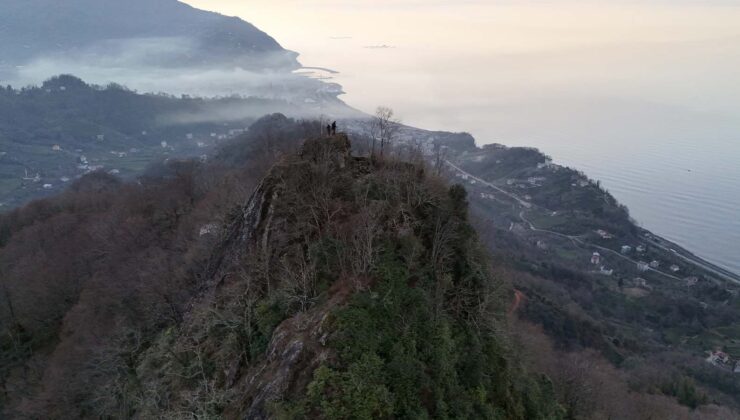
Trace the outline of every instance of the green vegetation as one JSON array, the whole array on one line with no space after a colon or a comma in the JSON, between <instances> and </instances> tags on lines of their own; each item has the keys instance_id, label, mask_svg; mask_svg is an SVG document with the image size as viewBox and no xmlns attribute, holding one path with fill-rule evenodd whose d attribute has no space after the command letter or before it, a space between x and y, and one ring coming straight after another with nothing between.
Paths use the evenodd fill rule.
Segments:
<instances>
[{"instance_id":1,"label":"green vegetation","mask_svg":"<svg viewBox=\"0 0 740 420\"><path fill-rule=\"evenodd\" d=\"M541 382L521 376L511 359L505 342L491 331L481 332L476 324L460 321L450 314L434 314L433 282L421 280L410 287L411 276L398 249L384 252L377 270L381 278L371 290L355 295L346 309L338 311L333 322L337 330L329 345L339 353L337 362L317 369L306 397L297 404L302 413L329 419L354 418L559 418L560 409L555 405L552 385L545 379ZM391 243L384 248L393 248Z\"/></svg>"}]
</instances>

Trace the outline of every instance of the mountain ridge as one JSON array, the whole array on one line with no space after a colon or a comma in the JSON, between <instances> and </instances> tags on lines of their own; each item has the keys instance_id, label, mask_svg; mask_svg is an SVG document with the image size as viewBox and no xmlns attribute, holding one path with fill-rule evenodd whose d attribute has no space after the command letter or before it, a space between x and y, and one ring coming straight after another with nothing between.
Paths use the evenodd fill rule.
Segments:
<instances>
[{"instance_id":1,"label":"mountain ridge","mask_svg":"<svg viewBox=\"0 0 740 420\"><path fill-rule=\"evenodd\" d=\"M245 68L271 68L294 69L300 66L296 60L297 54L283 49L276 40L250 24L238 18L200 10L176 0L135 0L123 2L112 0L72 0L61 2L49 0L32 0L26 1L2 0L4 12L0 17L0 35L3 39L0 49L5 66L21 66L34 59L50 55L57 56L79 53L106 42L134 41L145 39L186 39L193 44L173 57L169 65L201 65L224 64L240 65Z\"/></svg>"}]
</instances>

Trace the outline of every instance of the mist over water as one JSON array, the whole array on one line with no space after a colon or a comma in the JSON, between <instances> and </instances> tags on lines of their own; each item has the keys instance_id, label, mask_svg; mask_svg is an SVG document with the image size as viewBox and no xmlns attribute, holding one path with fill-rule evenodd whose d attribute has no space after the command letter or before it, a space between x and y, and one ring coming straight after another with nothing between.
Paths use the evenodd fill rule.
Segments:
<instances>
[{"instance_id":1,"label":"mist over water","mask_svg":"<svg viewBox=\"0 0 740 420\"><path fill-rule=\"evenodd\" d=\"M643 226L682 245L711 261L740 273L740 75L740 5L731 1L608 1L604 0L496 2L488 1L338 1L191 0L192 5L242 17L274 36L286 48L300 52L303 65L328 67L341 72L333 79L344 86L346 103L370 113L379 104L392 106L406 123L424 128L471 132L480 144L497 142L512 146L535 146L560 163L577 168L598 179L631 210L633 217Z\"/></svg>"}]
</instances>

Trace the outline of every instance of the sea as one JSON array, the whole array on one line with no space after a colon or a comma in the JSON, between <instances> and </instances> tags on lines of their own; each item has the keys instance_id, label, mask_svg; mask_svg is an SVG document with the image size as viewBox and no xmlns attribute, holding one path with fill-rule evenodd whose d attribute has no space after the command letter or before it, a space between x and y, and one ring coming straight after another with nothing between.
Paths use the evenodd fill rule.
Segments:
<instances>
[{"instance_id":1,"label":"sea","mask_svg":"<svg viewBox=\"0 0 740 420\"><path fill-rule=\"evenodd\" d=\"M341 84L346 93L342 98L350 105L370 114L379 105L391 107L404 122L420 128L471 132L479 144L497 143L538 148L559 163L579 169L600 182L627 207L638 224L729 270L740 273L740 24L740 3L734 0L555 1L463 1L373 0L292 2L219 0L188 0L193 5L243 17L276 38L284 47L301 53L300 60L306 66L331 68L339 73L315 74Z\"/></svg>"}]
</instances>

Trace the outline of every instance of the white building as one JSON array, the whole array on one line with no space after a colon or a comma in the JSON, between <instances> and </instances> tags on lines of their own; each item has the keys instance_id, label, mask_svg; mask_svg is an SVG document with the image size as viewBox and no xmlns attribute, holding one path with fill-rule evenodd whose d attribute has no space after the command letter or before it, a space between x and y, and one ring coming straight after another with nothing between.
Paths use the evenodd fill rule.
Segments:
<instances>
[{"instance_id":1,"label":"white building","mask_svg":"<svg viewBox=\"0 0 740 420\"><path fill-rule=\"evenodd\" d=\"M659 261L655 260L654 260L649 263L650 267L656 269L660 267L661 263Z\"/></svg>"},{"instance_id":2,"label":"white building","mask_svg":"<svg viewBox=\"0 0 740 420\"><path fill-rule=\"evenodd\" d=\"M43 188L49 190L53 188L53 185L51 184L45 184L44 183Z\"/></svg>"},{"instance_id":3,"label":"white building","mask_svg":"<svg viewBox=\"0 0 740 420\"><path fill-rule=\"evenodd\" d=\"M52 146L52 150L55 151L61 151L62 149L60 145L56 144Z\"/></svg>"},{"instance_id":4,"label":"white building","mask_svg":"<svg viewBox=\"0 0 740 420\"><path fill-rule=\"evenodd\" d=\"M623 245L621 248L621 253L624 254L628 254L632 251L632 247L628 245Z\"/></svg>"},{"instance_id":5,"label":"white building","mask_svg":"<svg viewBox=\"0 0 740 420\"><path fill-rule=\"evenodd\" d=\"M613 235L602 229L600 229L595 232L603 239L612 239L613 237Z\"/></svg>"},{"instance_id":6,"label":"white building","mask_svg":"<svg viewBox=\"0 0 740 420\"><path fill-rule=\"evenodd\" d=\"M600 253L596 252L595 251L592 255L591 260L591 264L595 265L599 265L601 261L601 257Z\"/></svg>"},{"instance_id":7,"label":"white building","mask_svg":"<svg viewBox=\"0 0 740 420\"><path fill-rule=\"evenodd\" d=\"M638 271L643 272L645 272L649 270L650 269L650 265L646 262L642 261L640 261L637 263L637 267Z\"/></svg>"},{"instance_id":8,"label":"white building","mask_svg":"<svg viewBox=\"0 0 740 420\"><path fill-rule=\"evenodd\" d=\"M731 361L729 355L721 351L717 350L715 351L711 351L706 361L716 366L722 366L727 364Z\"/></svg>"},{"instance_id":9,"label":"white building","mask_svg":"<svg viewBox=\"0 0 740 420\"><path fill-rule=\"evenodd\" d=\"M670 270L675 273L680 271L680 267L678 265L674 264L670 266Z\"/></svg>"},{"instance_id":10,"label":"white building","mask_svg":"<svg viewBox=\"0 0 740 420\"><path fill-rule=\"evenodd\" d=\"M218 230L218 225L214 223L210 223L205 225L200 228L199 232L199 236L203 236L213 234L217 232Z\"/></svg>"}]
</instances>

